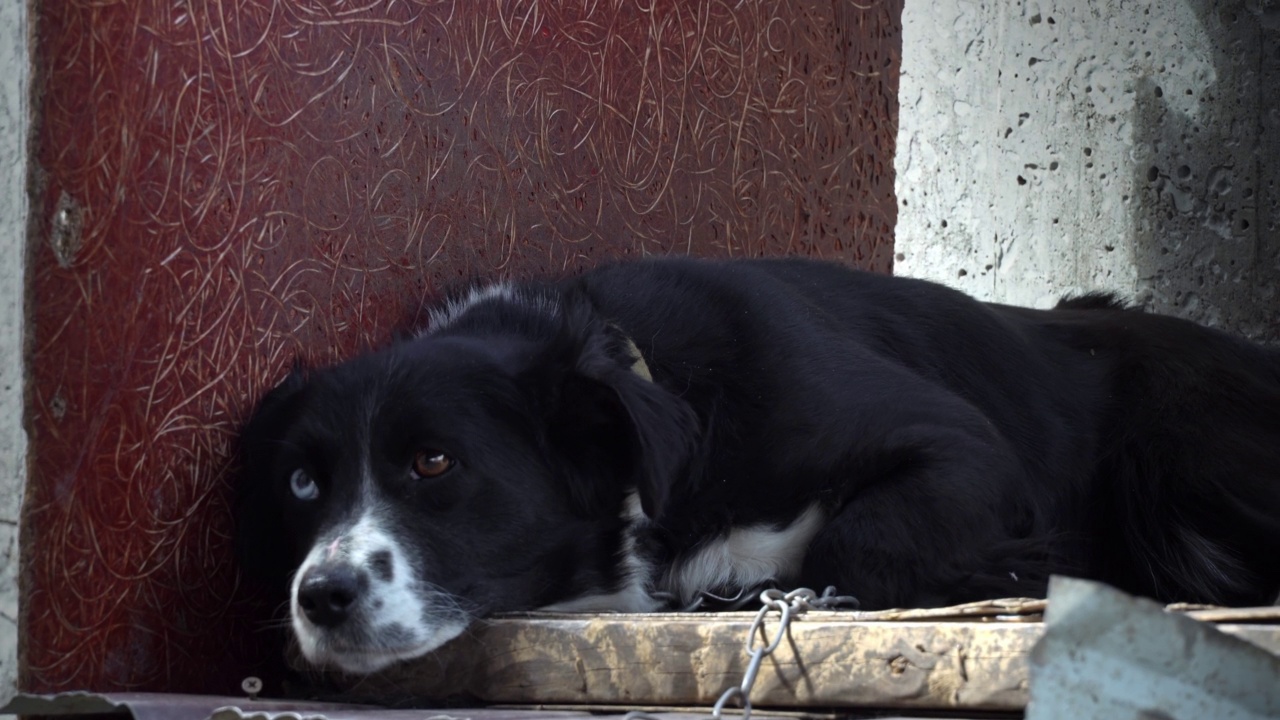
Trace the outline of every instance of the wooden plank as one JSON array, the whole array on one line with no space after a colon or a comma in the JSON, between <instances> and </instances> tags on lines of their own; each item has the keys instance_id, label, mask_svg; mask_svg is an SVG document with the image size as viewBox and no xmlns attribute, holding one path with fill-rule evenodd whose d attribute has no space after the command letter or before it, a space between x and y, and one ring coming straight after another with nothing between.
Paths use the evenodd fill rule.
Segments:
<instances>
[{"instance_id":1,"label":"wooden plank","mask_svg":"<svg viewBox=\"0 0 1280 720\"><path fill-rule=\"evenodd\" d=\"M1253 623L1280 624L1280 605L1270 607L1242 608L1209 608L1189 610L1185 613L1193 619L1216 623Z\"/></svg>"},{"instance_id":2,"label":"wooden plank","mask_svg":"<svg viewBox=\"0 0 1280 720\"><path fill-rule=\"evenodd\" d=\"M537 615L495 618L429 656L367 678L335 678L352 696L379 699L441 700L460 696L487 703L534 704L617 704L633 706L711 706L726 688L739 683L747 664L745 641L754 613L652 615ZM1027 702L1028 654L1044 629L1040 622L974 621L871 621L849 618L857 613L814 611L794 621L789 636L763 666L751 698L757 707L794 708L868 707L949 710L1021 710ZM1280 625L1220 625L1222 629L1280 655ZM778 627L771 617L767 628Z\"/></svg>"}]
</instances>

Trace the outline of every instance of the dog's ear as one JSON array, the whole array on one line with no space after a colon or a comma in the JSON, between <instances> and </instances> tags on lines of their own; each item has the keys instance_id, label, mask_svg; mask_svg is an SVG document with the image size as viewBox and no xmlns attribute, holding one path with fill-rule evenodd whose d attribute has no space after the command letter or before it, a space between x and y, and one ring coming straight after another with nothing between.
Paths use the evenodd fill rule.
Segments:
<instances>
[{"instance_id":1,"label":"dog's ear","mask_svg":"<svg viewBox=\"0 0 1280 720\"><path fill-rule=\"evenodd\" d=\"M279 538L283 520L281 501L273 485L276 460L285 432L296 419L299 395L306 384L306 373L300 364L295 366L289 375L261 399L239 436L239 476L236 481L233 511L237 563L249 578L266 582L285 581L291 571L289 549Z\"/></svg>"},{"instance_id":2,"label":"dog's ear","mask_svg":"<svg viewBox=\"0 0 1280 720\"><path fill-rule=\"evenodd\" d=\"M698 433L697 417L688 403L628 368L610 370L608 385L617 395L628 417L632 434L633 456L638 464L637 488L643 510L648 517L655 518L665 506L672 487L685 472L692 458Z\"/></svg>"},{"instance_id":3,"label":"dog's ear","mask_svg":"<svg viewBox=\"0 0 1280 720\"><path fill-rule=\"evenodd\" d=\"M699 427L691 406L653 381L636 363L635 347L620 331L592 318L568 318L559 341L534 364L541 383L549 383L547 420L552 444L567 455L577 471L569 483L575 502L588 511L607 506L633 484L645 514L654 519L664 507L672 486L684 472L693 454Z\"/></svg>"}]
</instances>

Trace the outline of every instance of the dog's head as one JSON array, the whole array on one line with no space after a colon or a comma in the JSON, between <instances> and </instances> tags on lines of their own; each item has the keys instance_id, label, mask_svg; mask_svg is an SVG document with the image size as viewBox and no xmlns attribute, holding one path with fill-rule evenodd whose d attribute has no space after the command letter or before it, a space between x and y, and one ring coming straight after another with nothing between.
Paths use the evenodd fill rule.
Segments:
<instances>
[{"instance_id":1,"label":"dog's head","mask_svg":"<svg viewBox=\"0 0 1280 720\"><path fill-rule=\"evenodd\" d=\"M655 515L689 454L696 423L687 404L634 371L633 346L618 331L594 316L586 305L548 294L531 303L509 293L481 297L462 311L439 317L430 333L327 369L294 372L263 399L241 435L243 478L237 502L237 542L241 563L254 574L289 584L291 623L304 655L313 663L334 665L351 672L369 672L428 651L460 634L475 618L494 612L533 609L618 589L627 580L617 558L624 541L625 497L635 493L649 516Z\"/></svg>"}]
</instances>

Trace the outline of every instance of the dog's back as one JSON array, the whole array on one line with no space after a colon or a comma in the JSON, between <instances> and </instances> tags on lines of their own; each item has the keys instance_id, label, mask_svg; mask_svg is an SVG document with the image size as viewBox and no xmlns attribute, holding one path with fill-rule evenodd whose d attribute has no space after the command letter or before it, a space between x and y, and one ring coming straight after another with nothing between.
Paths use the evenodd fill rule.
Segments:
<instances>
[{"instance_id":1,"label":"dog's back","mask_svg":"<svg viewBox=\"0 0 1280 720\"><path fill-rule=\"evenodd\" d=\"M993 467L979 484L1001 498L995 510L1006 537L985 536L990 556L966 559L968 571L933 583L964 588L940 600L1037 590L1018 577L1040 569L1091 576L1154 598L1243 604L1270 603L1280 586L1280 353L1189 322L1132 310L1108 295L1085 296L1044 311L985 304L931 283L852 272L836 266L795 259L731 263L668 261L603 268L580 281L596 304L636 341L659 379L698 407L720 434L707 466L732 469L735 496L762 497L794 514L784 497L752 484L753 471L739 461L765 446L787 455L792 468L805 466L804 453L832 459L894 422L894 402L961 403L977 411L939 422L990 424L997 430L990 438L974 427L968 448L981 453L999 444L1016 457L1016 467ZM862 498L879 480L880 468L850 463L848 472L862 475L831 486L810 478L788 480L795 492ZM700 484L699 499L732 508L736 500ZM936 388L934 395L890 397L907 386ZM914 513L917 508L895 500L880 511Z\"/></svg>"},{"instance_id":2,"label":"dog's back","mask_svg":"<svg viewBox=\"0 0 1280 720\"><path fill-rule=\"evenodd\" d=\"M1184 321L1099 302L1086 305L1067 303L1065 308L1044 315L1041 322L1053 339L1106 369L1106 401L1100 422L1095 489L1075 511L1092 542L1087 549L1093 576L1153 597L1199 597L1230 605L1268 604L1280 589L1280 394L1280 352Z\"/></svg>"}]
</instances>

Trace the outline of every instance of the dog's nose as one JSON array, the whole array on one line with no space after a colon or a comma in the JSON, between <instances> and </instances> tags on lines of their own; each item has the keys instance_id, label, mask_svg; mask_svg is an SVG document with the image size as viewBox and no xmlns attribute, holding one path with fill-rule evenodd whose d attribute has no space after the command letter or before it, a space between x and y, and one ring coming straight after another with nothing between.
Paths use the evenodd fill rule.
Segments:
<instances>
[{"instance_id":1,"label":"dog's nose","mask_svg":"<svg viewBox=\"0 0 1280 720\"><path fill-rule=\"evenodd\" d=\"M299 584L298 603L308 619L314 624L321 627L335 627L344 622L365 588L367 580L349 563L334 563L314 566L305 572Z\"/></svg>"}]
</instances>

